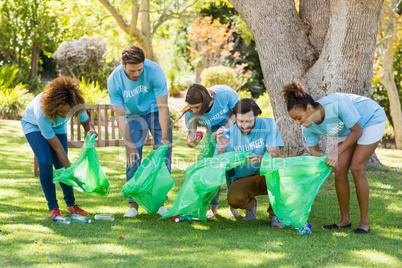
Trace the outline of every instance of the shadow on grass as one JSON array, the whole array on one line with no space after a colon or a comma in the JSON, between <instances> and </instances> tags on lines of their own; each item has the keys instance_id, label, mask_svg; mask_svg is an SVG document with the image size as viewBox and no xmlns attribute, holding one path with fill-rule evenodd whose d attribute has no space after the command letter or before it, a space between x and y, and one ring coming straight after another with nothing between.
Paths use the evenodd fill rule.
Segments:
<instances>
[{"instance_id":1,"label":"shadow on grass","mask_svg":"<svg viewBox=\"0 0 402 268\"><path fill-rule=\"evenodd\" d=\"M400 212L401 196L401 170L368 168L368 175L370 186L370 216L372 232L368 235L354 235L353 231L359 223L359 210L353 181L351 177L351 214L354 229L338 231L326 231L319 228L324 224L334 223L340 219L339 210L334 187L334 177L330 176L323 184L312 207L309 221L312 225L312 235L300 236L297 231L286 228L278 230L271 228L267 212L268 200L266 196L259 196L258 216L256 221L245 221L228 217L228 207L225 193L221 193L218 216L205 222L176 223L169 219L158 220L158 215L149 216L140 207L140 215L134 219L122 218L129 206L127 200L122 197L121 190L125 182L125 161L120 158L121 148L97 148L102 166L106 169L110 185L108 197L97 197L75 192L76 202L90 213L90 218L99 213L111 213L115 215L114 222L94 221L90 224L73 223L66 225L52 222L38 178L32 178L33 154L28 155L29 147L21 133L17 131L11 135L2 136L1 142L9 146L2 148L0 156L0 267L4 260L11 260L10 266L38 266L55 267L66 266L94 267L98 266L193 267L259 266L264 267L295 266L369 266L394 267L401 266L400 242L401 238ZM166 207L170 208L185 178L185 170L174 168L171 173L177 185L169 192ZM174 157L190 164L195 159L196 149L188 150L184 142L173 149ZM57 195L62 214L68 216L59 186L57 186ZM8 124L0 120L0 134L4 134L3 125L7 131L16 123ZM80 149L72 149L69 154L76 158Z\"/></svg>"}]
</instances>

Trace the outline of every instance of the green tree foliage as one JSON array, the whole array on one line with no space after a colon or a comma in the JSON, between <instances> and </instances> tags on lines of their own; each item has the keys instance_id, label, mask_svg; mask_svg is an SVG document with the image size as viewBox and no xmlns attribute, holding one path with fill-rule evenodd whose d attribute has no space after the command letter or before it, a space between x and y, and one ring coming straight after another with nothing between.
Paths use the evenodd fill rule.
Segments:
<instances>
[{"instance_id":1,"label":"green tree foliage","mask_svg":"<svg viewBox=\"0 0 402 268\"><path fill-rule=\"evenodd\" d=\"M18 67L10 65L5 65L2 67L0 67L0 118L17 119L20 112L33 97L32 94L28 94L27 85L20 82L17 76L19 71Z\"/></svg>"},{"instance_id":2,"label":"green tree foliage","mask_svg":"<svg viewBox=\"0 0 402 268\"><path fill-rule=\"evenodd\" d=\"M389 123L393 128L393 121L391 115L390 105L387 91L384 86L380 81L381 72L380 71L381 66L375 66L375 70L372 83L372 88L371 97L383 107L388 119ZM402 104L402 40L401 37L397 45L394 49L395 52L393 60L393 67L395 79L396 86L398 90L400 101Z\"/></svg>"},{"instance_id":3,"label":"green tree foliage","mask_svg":"<svg viewBox=\"0 0 402 268\"><path fill-rule=\"evenodd\" d=\"M58 1L53 1L45 0L41 1L35 0L6 0L0 2L0 65L9 64L14 64L18 65L24 75L22 76L27 84L29 76L36 80L37 72L31 73L31 69L36 68L40 50L41 49L45 55L49 55L54 51L57 44L62 37L63 29L59 27L59 20L57 14L53 12L52 3L58 3Z\"/></svg>"},{"instance_id":4,"label":"green tree foliage","mask_svg":"<svg viewBox=\"0 0 402 268\"><path fill-rule=\"evenodd\" d=\"M247 26L238 13L228 1L213 1L209 3L206 3L204 8L199 11L202 16L208 16L212 15L213 19L219 19L222 24L230 23L229 29L234 29L232 41L233 41L234 45L231 51L230 51L232 55L238 55L235 57L228 57L228 65L233 66L238 65L243 67L242 73L246 76L243 80L242 89L250 91L253 97L257 98L259 95L263 94L266 90L265 86L262 81L264 80L258 54L254 40Z\"/></svg>"}]
</instances>

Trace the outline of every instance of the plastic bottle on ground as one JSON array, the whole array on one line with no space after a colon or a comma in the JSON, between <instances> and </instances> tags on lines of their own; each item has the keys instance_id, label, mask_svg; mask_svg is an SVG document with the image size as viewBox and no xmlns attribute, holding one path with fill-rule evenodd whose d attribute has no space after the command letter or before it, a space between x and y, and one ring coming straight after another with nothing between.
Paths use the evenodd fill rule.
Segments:
<instances>
[{"instance_id":1,"label":"plastic bottle on ground","mask_svg":"<svg viewBox=\"0 0 402 268\"><path fill-rule=\"evenodd\" d=\"M307 223L303 226L306 227L307 227L311 229L312 228L311 224ZM296 228L292 225L294 224L291 224L290 227L291 230L295 229L299 229L300 228Z\"/></svg>"},{"instance_id":2,"label":"plastic bottle on ground","mask_svg":"<svg viewBox=\"0 0 402 268\"><path fill-rule=\"evenodd\" d=\"M180 218L180 215L174 215L176 216L172 216L171 218L173 221L177 221L175 220Z\"/></svg>"},{"instance_id":3,"label":"plastic bottle on ground","mask_svg":"<svg viewBox=\"0 0 402 268\"><path fill-rule=\"evenodd\" d=\"M304 227L298 229L299 233L299 234L304 235L310 235L311 233L311 229L307 227L304 226Z\"/></svg>"},{"instance_id":4,"label":"plastic bottle on ground","mask_svg":"<svg viewBox=\"0 0 402 268\"><path fill-rule=\"evenodd\" d=\"M191 222L192 220L192 216L190 215L182 215L174 220L176 221L174 222Z\"/></svg>"},{"instance_id":5,"label":"plastic bottle on ground","mask_svg":"<svg viewBox=\"0 0 402 268\"><path fill-rule=\"evenodd\" d=\"M96 214L94 217L95 220L112 221L114 221L115 218L113 214Z\"/></svg>"},{"instance_id":6,"label":"plastic bottle on ground","mask_svg":"<svg viewBox=\"0 0 402 268\"><path fill-rule=\"evenodd\" d=\"M71 221L70 220L68 217L56 216L57 217L53 217L53 221L63 224L70 224Z\"/></svg>"},{"instance_id":7,"label":"plastic bottle on ground","mask_svg":"<svg viewBox=\"0 0 402 268\"><path fill-rule=\"evenodd\" d=\"M72 214L71 218L71 222L87 223L92 223L90 222L92 221L84 216L76 214Z\"/></svg>"}]
</instances>

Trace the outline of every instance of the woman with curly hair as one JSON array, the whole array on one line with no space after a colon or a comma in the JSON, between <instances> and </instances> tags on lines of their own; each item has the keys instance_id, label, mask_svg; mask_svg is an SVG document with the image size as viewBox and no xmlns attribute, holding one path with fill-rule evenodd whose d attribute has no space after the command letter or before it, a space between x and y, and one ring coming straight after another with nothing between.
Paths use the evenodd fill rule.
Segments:
<instances>
[{"instance_id":1,"label":"woman with curly hair","mask_svg":"<svg viewBox=\"0 0 402 268\"><path fill-rule=\"evenodd\" d=\"M381 106L371 99L359 95L342 93L334 93L316 101L306 92L300 83L294 82L283 87L283 93L288 112L291 118L295 120L298 125L302 125L302 130L311 154L315 156L321 156L319 145L320 135L338 137L338 146L327 155L326 164L335 168L335 183L337 196L341 214L341 218L339 222L323 226L324 229L330 229L351 228L351 221L349 208L350 190L348 176L349 167L353 177L360 210L360 224L354 233L361 234L366 234L370 232L368 215L369 199L369 186L365 171L366 166L383 135L386 122L386 116Z\"/></svg>"},{"instance_id":2,"label":"woman with curly hair","mask_svg":"<svg viewBox=\"0 0 402 268\"><path fill-rule=\"evenodd\" d=\"M67 143L67 123L71 116L78 116L80 122L86 132L90 132L96 134L94 127L90 122L87 114L84 108L85 102L79 87L79 81L68 77L61 76L55 79L48 84L43 92L37 95L28 105L21 120L22 128L28 142L37 158L39 165L39 176L42 188L44 192L52 218L61 215L56 197L56 190L53 181L53 164L56 169L64 167L67 168L71 165L67 155L68 150ZM88 213L75 204L75 200L72 186L60 183L64 196L68 212L83 215L88 215Z\"/></svg>"}]
</instances>

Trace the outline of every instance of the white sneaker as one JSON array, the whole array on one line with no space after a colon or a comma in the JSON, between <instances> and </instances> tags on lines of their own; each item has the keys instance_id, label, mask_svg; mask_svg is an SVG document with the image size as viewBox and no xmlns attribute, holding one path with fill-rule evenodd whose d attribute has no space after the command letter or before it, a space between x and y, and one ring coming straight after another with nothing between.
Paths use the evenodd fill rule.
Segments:
<instances>
[{"instance_id":1,"label":"white sneaker","mask_svg":"<svg viewBox=\"0 0 402 268\"><path fill-rule=\"evenodd\" d=\"M127 217L132 218L136 217L138 214L137 208L136 210L133 206L132 209L131 207L128 211L123 217Z\"/></svg>"},{"instance_id":2,"label":"white sneaker","mask_svg":"<svg viewBox=\"0 0 402 268\"><path fill-rule=\"evenodd\" d=\"M158 215L162 216L168 211L165 207L161 206L158 211L157 214L160 214Z\"/></svg>"}]
</instances>

